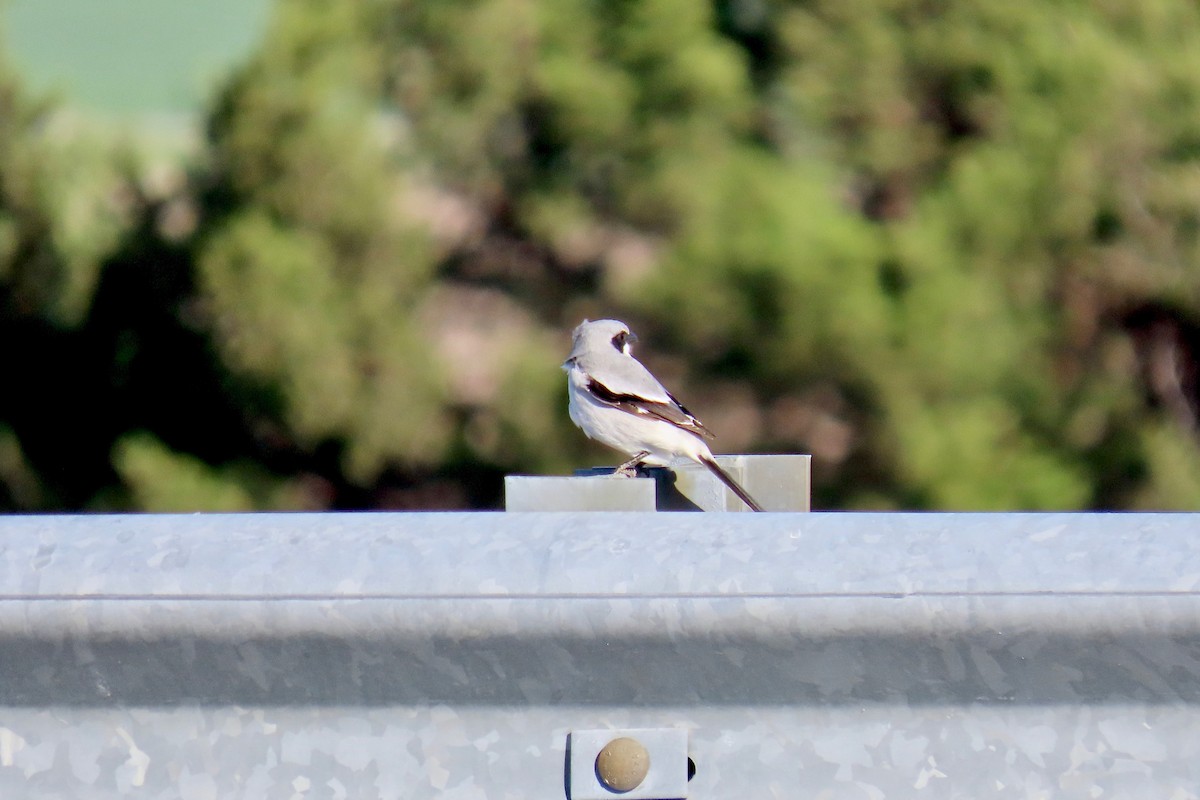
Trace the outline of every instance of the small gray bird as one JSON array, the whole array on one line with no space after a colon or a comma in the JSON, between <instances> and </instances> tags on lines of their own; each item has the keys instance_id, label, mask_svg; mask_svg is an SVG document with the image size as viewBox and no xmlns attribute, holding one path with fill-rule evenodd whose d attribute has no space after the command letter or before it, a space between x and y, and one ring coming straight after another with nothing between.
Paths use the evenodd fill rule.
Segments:
<instances>
[{"instance_id":1,"label":"small gray bird","mask_svg":"<svg viewBox=\"0 0 1200 800\"><path fill-rule=\"evenodd\" d=\"M585 320L573 332L573 348L562 368L568 373L569 413L572 421L589 437L632 457L616 469L618 474L632 476L640 465L668 466L677 459L685 458L704 465L753 511L764 511L757 502L717 464L704 439L714 438L713 434L674 397L629 351L637 338L622 321L606 319L594 321Z\"/></svg>"}]
</instances>

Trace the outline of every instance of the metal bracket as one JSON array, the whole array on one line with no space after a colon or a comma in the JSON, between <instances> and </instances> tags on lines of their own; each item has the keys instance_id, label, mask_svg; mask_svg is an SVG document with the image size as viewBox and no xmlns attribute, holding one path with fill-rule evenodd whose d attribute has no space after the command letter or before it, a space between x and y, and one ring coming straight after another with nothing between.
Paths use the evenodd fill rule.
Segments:
<instances>
[{"instance_id":1,"label":"metal bracket","mask_svg":"<svg viewBox=\"0 0 1200 800\"><path fill-rule=\"evenodd\" d=\"M568 798L572 800L676 800L687 797L689 772L688 759L688 730L680 728L644 729L573 731L568 736ZM633 739L644 748L649 757L649 767L643 780L634 788L624 791L618 791L606 785L601 778L597 766L597 759L601 751L612 742L621 738Z\"/></svg>"}]
</instances>

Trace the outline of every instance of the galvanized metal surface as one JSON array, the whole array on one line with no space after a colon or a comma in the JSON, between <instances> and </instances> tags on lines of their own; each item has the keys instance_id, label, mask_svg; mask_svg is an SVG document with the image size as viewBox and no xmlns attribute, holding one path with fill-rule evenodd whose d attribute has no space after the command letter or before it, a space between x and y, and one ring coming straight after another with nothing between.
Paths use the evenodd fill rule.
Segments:
<instances>
[{"instance_id":1,"label":"galvanized metal surface","mask_svg":"<svg viewBox=\"0 0 1200 800\"><path fill-rule=\"evenodd\" d=\"M1200 517L1184 514L551 514L529 513L0 518L0 797L314 797L563 798L566 736L573 729L684 727L696 767L688 797L1188 798L1200 793Z\"/></svg>"}]
</instances>

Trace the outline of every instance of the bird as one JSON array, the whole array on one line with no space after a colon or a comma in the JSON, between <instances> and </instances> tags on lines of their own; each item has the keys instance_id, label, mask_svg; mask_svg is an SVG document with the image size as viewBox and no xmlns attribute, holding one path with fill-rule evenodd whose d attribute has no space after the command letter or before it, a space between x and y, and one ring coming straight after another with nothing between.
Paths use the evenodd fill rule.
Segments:
<instances>
[{"instance_id":1,"label":"bird","mask_svg":"<svg viewBox=\"0 0 1200 800\"><path fill-rule=\"evenodd\" d=\"M764 511L747 491L719 466L705 440L716 437L671 394L631 352L631 346L639 339L624 322L612 319L585 320L573 332L572 349L562 368L568 373L569 418L589 437L631 457L615 470L616 475L633 476L641 466L669 466L679 459L687 459L706 467L753 511Z\"/></svg>"}]
</instances>

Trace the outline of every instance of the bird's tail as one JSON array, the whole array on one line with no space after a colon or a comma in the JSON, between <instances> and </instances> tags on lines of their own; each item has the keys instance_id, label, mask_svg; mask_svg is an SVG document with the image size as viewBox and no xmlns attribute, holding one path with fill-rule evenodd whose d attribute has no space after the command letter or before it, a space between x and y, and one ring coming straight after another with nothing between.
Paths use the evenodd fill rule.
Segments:
<instances>
[{"instance_id":1,"label":"bird's tail","mask_svg":"<svg viewBox=\"0 0 1200 800\"><path fill-rule=\"evenodd\" d=\"M715 460L708 456L701 456L700 460L717 478L746 504L754 512L764 512L763 508L750 496L748 492L717 464Z\"/></svg>"}]
</instances>

